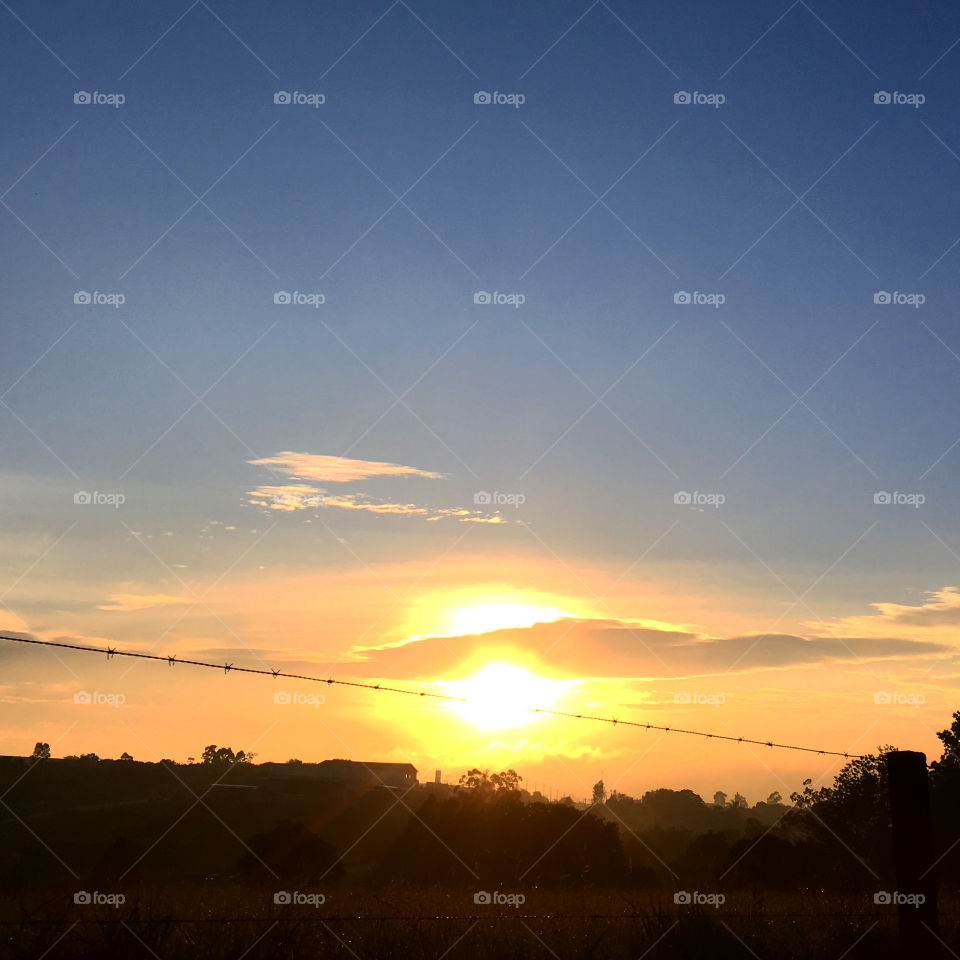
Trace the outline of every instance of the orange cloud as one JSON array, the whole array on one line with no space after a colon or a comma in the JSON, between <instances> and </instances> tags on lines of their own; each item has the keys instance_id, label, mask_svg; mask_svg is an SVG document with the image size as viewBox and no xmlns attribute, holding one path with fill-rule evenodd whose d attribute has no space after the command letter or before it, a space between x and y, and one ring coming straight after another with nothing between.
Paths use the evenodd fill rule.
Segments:
<instances>
[{"instance_id":1,"label":"orange cloud","mask_svg":"<svg viewBox=\"0 0 960 960\"><path fill-rule=\"evenodd\" d=\"M418 477L432 479L441 479L443 474L383 461L369 461L335 456L285 451L271 457L248 461L251 465L271 467L289 476L304 480L321 482L342 483L377 477Z\"/></svg>"}]
</instances>

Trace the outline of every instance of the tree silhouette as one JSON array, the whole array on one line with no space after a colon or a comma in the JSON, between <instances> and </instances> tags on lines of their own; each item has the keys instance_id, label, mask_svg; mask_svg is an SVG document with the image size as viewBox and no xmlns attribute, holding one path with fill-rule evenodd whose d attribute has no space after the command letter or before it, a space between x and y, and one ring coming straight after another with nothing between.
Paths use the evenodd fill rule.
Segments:
<instances>
[{"instance_id":1,"label":"tree silhouette","mask_svg":"<svg viewBox=\"0 0 960 960\"><path fill-rule=\"evenodd\" d=\"M51 755L51 752L49 744L44 742L37 742L32 753L32 757L38 759L49 759Z\"/></svg>"},{"instance_id":2,"label":"tree silhouette","mask_svg":"<svg viewBox=\"0 0 960 960\"><path fill-rule=\"evenodd\" d=\"M489 771L473 768L459 778L457 790L467 791L482 797L498 793L518 793L520 788L520 782L523 778L514 770L510 769L489 775Z\"/></svg>"},{"instance_id":3,"label":"tree silhouette","mask_svg":"<svg viewBox=\"0 0 960 960\"><path fill-rule=\"evenodd\" d=\"M592 803L595 805L603 804L606 799L606 793L603 780L601 778L593 787L593 796Z\"/></svg>"},{"instance_id":4,"label":"tree silhouette","mask_svg":"<svg viewBox=\"0 0 960 960\"><path fill-rule=\"evenodd\" d=\"M235 764L251 763L256 754L241 750L236 753L229 747L218 747L214 743L204 748L201 758L203 764L215 766L227 766Z\"/></svg>"}]
</instances>

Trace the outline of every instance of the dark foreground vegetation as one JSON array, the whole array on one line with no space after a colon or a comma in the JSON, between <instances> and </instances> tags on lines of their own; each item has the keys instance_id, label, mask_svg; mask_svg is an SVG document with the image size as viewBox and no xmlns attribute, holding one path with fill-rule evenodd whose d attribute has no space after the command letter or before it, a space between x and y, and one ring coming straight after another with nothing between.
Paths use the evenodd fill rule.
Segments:
<instances>
[{"instance_id":1,"label":"dark foreground vegetation","mask_svg":"<svg viewBox=\"0 0 960 960\"><path fill-rule=\"evenodd\" d=\"M804 784L785 804L777 794L750 807L741 797L705 800L690 791L653 790L635 798L595 788L593 804L553 803L526 791L516 773L469 771L457 787L430 784L406 788L313 780L291 764L289 775L268 777L249 757L210 747L200 763L180 764L82 758L48 761L40 744L37 757L0 759L0 957L295 957L573 957L582 958L657 957L895 957L897 908L882 898L893 889L884 753L850 762L828 788ZM960 943L960 724L960 713L940 736L945 752L930 768L940 887L941 937L956 951Z\"/></svg>"}]
</instances>

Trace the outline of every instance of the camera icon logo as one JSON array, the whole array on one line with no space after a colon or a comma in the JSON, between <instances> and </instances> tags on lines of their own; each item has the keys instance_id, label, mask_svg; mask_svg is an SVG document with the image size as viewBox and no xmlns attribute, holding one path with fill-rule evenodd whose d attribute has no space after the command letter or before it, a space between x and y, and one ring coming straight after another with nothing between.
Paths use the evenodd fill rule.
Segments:
<instances>
[{"instance_id":1,"label":"camera icon logo","mask_svg":"<svg viewBox=\"0 0 960 960\"><path fill-rule=\"evenodd\" d=\"M88 505L92 503L92 495L87 491L78 491L74 493L73 500L75 505Z\"/></svg>"},{"instance_id":2,"label":"camera icon logo","mask_svg":"<svg viewBox=\"0 0 960 960\"><path fill-rule=\"evenodd\" d=\"M291 694L286 691L276 691L273 696L274 703L280 705L289 705L291 702Z\"/></svg>"},{"instance_id":3,"label":"camera icon logo","mask_svg":"<svg viewBox=\"0 0 960 960\"><path fill-rule=\"evenodd\" d=\"M292 301L291 294L286 291L279 291L274 293L273 300L275 305L289 305Z\"/></svg>"},{"instance_id":4,"label":"camera icon logo","mask_svg":"<svg viewBox=\"0 0 960 960\"><path fill-rule=\"evenodd\" d=\"M878 705L890 705L892 701L891 693L884 691L879 691L874 693L874 703Z\"/></svg>"},{"instance_id":5,"label":"camera icon logo","mask_svg":"<svg viewBox=\"0 0 960 960\"><path fill-rule=\"evenodd\" d=\"M86 91L76 91L73 96L73 100L74 104L91 104L91 94Z\"/></svg>"},{"instance_id":6,"label":"camera icon logo","mask_svg":"<svg viewBox=\"0 0 960 960\"><path fill-rule=\"evenodd\" d=\"M492 502L492 497L490 493L486 491L479 491L474 493L474 505L490 505Z\"/></svg>"},{"instance_id":7,"label":"camera icon logo","mask_svg":"<svg viewBox=\"0 0 960 960\"><path fill-rule=\"evenodd\" d=\"M479 91L474 93L473 100L474 104L484 105L492 103L492 98L490 93L486 91Z\"/></svg>"},{"instance_id":8,"label":"camera icon logo","mask_svg":"<svg viewBox=\"0 0 960 960\"><path fill-rule=\"evenodd\" d=\"M88 305L93 301L90 293L86 291L76 291L73 296L73 301L75 305Z\"/></svg>"},{"instance_id":9,"label":"camera icon logo","mask_svg":"<svg viewBox=\"0 0 960 960\"><path fill-rule=\"evenodd\" d=\"M479 291L473 294L473 301L475 305L484 305L489 304L493 301L490 293L486 291Z\"/></svg>"},{"instance_id":10,"label":"camera icon logo","mask_svg":"<svg viewBox=\"0 0 960 960\"><path fill-rule=\"evenodd\" d=\"M488 905L492 903L492 897L490 893L486 891L479 891L474 894L473 900L476 905Z\"/></svg>"},{"instance_id":11,"label":"camera icon logo","mask_svg":"<svg viewBox=\"0 0 960 960\"><path fill-rule=\"evenodd\" d=\"M673 499L674 504L679 505L690 505L692 502L692 497L690 493L686 491L679 491L674 494Z\"/></svg>"},{"instance_id":12,"label":"camera icon logo","mask_svg":"<svg viewBox=\"0 0 960 960\"><path fill-rule=\"evenodd\" d=\"M874 903L877 905L890 905L892 902L892 897L890 893L885 891L879 891L874 893Z\"/></svg>"},{"instance_id":13,"label":"camera icon logo","mask_svg":"<svg viewBox=\"0 0 960 960\"><path fill-rule=\"evenodd\" d=\"M73 900L74 904L87 905L91 904L92 900L91 894L86 891L78 891L74 893Z\"/></svg>"},{"instance_id":14,"label":"camera icon logo","mask_svg":"<svg viewBox=\"0 0 960 960\"><path fill-rule=\"evenodd\" d=\"M891 94L886 91L879 91L874 93L873 100L875 104L885 105L891 103Z\"/></svg>"},{"instance_id":15,"label":"camera icon logo","mask_svg":"<svg viewBox=\"0 0 960 960\"><path fill-rule=\"evenodd\" d=\"M93 701L90 693L86 691L77 691L74 695L74 703L81 705L88 705Z\"/></svg>"},{"instance_id":16,"label":"camera icon logo","mask_svg":"<svg viewBox=\"0 0 960 960\"><path fill-rule=\"evenodd\" d=\"M691 303L691 296L689 292L685 291L678 291L674 293L673 299L674 303L683 305Z\"/></svg>"},{"instance_id":17,"label":"camera icon logo","mask_svg":"<svg viewBox=\"0 0 960 960\"><path fill-rule=\"evenodd\" d=\"M873 303L883 305L890 304L892 300L890 292L884 291L876 291L873 296Z\"/></svg>"},{"instance_id":18,"label":"camera icon logo","mask_svg":"<svg viewBox=\"0 0 960 960\"><path fill-rule=\"evenodd\" d=\"M674 903L677 905L689 905L692 901L691 894L686 891L679 891L674 894Z\"/></svg>"},{"instance_id":19,"label":"camera icon logo","mask_svg":"<svg viewBox=\"0 0 960 960\"><path fill-rule=\"evenodd\" d=\"M888 505L892 503L892 497L890 493L886 491L879 491L874 494L873 501L875 505Z\"/></svg>"},{"instance_id":20,"label":"camera icon logo","mask_svg":"<svg viewBox=\"0 0 960 960\"><path fill-rule=\"evenodd\" d=\"M692 699L690 693L686 691L679 691L674 694L674 702L678 704L690 704Z\"/></svg>"},{"instance_id":21,"label":"camera icon logo","mask_svg":"<svg viewBox=\"0 0 960 960\"><path fill-rule=\"evenodd\" d=\"M274 893L273 902L278 905L289 905L292 899L290 893L286 891L278 891Z\"/></svg>"},{"instance_id":22,"label":"camera icon logo","mask_svg":"<svg viewBox=\"0 0 960 960\"><path fill-rule=\"evenodd\" d=\"M274 104L285 105L291 103L291 94L286 91L276 91L273 96L273 100Z\"/></svg>"},{"instance_id":23,"label":"camera icon logo","mask_svg":"<svg viewBox=\"0 0 960 960\"><path fill-rule=\"evenodd\" d=\"M673 96L673 100L675 104L690 104L692 99L690 93L686 91L676 91Z\"/></svg>"}]
</instances>

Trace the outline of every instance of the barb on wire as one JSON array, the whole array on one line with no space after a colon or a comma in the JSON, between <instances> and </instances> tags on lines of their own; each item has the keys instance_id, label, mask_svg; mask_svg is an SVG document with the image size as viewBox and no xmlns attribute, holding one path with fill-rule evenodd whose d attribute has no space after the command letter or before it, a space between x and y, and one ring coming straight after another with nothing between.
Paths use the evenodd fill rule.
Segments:
<instances>
[{"instance_id":1,"label":"barb on wire","mask_svg":"<svg viewBox=\"0 0 960 960\"><path fill-rule=\"evenodd\" d=\"M56 641L0 635L0 640L75 650L87 653L105 653L110 658L120 656L157 661L224 670L225 674L235 672L287 678L363 689L422 697L452 702L469 703L470 698L427 691L420 691L358 681L341 680L283 672L279 670L236 666L232 664L221 664L132 651L123 651L108 647L102 648ZM775 741L706 732L636 721L536 707L527 707L531 712L569 719L584 720L665 732L760 746L854 759L862 759L866 756L847 752L781 743Z\"/></svg>"}]
</instances>

